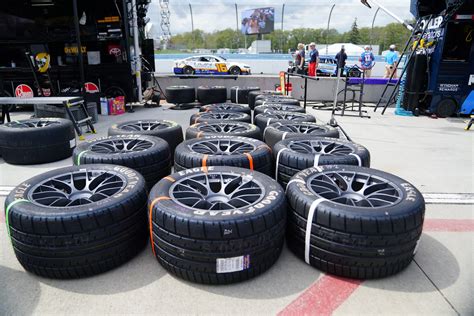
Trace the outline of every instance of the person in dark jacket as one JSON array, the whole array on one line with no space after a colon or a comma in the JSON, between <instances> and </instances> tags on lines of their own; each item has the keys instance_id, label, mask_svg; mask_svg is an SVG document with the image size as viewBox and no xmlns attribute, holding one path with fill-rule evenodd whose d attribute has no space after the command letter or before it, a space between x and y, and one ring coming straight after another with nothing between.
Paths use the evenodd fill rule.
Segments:
<instances>
[{"instance_id":1,"label":"person in dark jacket","mask_svg":"<svg viewBox=\"0 0 474 316\"><path fill-rule=\"evenodd\" d=\"M346 55L344 46L342 46L340 51L339 51L335 57L335 58L337 62L337 71L340 71L340 76L343 76L343 73L347 58L347 53ZM337 75L337 72L336 73Z\"/></svg>"}]
</instances>

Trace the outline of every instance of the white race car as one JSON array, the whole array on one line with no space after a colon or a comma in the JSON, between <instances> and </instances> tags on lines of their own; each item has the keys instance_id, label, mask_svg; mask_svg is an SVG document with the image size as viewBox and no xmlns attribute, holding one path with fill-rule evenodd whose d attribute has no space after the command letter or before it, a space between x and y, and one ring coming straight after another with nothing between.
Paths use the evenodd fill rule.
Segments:
<instances>
[{"instance_id":1,"label":"white race car","mask_svg":"<svg viewBox=\"0 0 474 316\"><path fill-rule=\"evenodd\" d=\"M188 75L197 74L218 74L222 75L224 74L237 75L250 74L251 72L250 66L240 63L226 60L225 58L219 56L207 55L201 55L199 56L194 56L179 60L175 61L173 72L176 74L184 74Z\"/></svg>"}]
</instances>

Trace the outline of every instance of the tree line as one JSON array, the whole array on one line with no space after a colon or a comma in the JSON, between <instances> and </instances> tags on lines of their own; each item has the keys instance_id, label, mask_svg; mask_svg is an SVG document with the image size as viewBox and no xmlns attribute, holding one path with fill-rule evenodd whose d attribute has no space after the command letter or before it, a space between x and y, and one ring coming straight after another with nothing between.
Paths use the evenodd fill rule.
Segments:
<instances>
[{"instance_id":1,"label":"tree line","mask_svg":"<svg viewBox=\"0 0 474 316\"><path fill-rule=\"evenodd\" d=\"M358 28L356 19L350 30L341 34L335 29L329 29L299 28L291 30L281 30L277 29L273 33L264 35L264 40L271 40L272 50L275 52L288 52L288 50L295 50L298 43L303 43L307 44L311 42L318 44L350 42L354 44L368 44L380 46L380 52L387 50L391 44L395 44L398 50L402 50L411 33L402 25L398 23L393 23L380 27L374 27L372 32L370 27L366 27ZM247 42L247 49L253 41L257 39L257 35L247 35L247 39L238 31L230 28L209 33L198 29L193 32L188 32L172 36L168 49L191 50L201 48L209 49L226 48L234 49L243 48Z\"/></svg>"}]
</instances>

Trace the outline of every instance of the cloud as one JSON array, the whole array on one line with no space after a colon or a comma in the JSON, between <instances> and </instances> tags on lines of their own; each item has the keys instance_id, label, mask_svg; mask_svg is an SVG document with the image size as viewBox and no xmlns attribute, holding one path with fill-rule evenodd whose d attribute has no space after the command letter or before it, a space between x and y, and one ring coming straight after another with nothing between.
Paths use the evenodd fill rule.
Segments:
<instances>
[{"instance_id":1,"label":"cloud","mask_svg":"<svg viewBox=\"0 0 474 316\"><path fill-rule=\"evenodd\" d=\"M282 5L285 4L284 25L285 30L304 27L309 28L326 28L328 15L332 4L336 4L331 19L330 27L342 32L347 31L356 17L359 27L370 27L377 7L373 5L371 10L362 5L359 0L325 0L321 1L307 0L291 0L281 1L259 0L255 1L247 0L240 1L236 0L172 0L170 4L170 27L172 35L191 31L191 21L189 7L190 2L192 6L194 19L194 28L209 32L236 27L235 4L237 2L239 19L241 12L247 9L270 6L275 7L275 27L280 29L281 23ZM410 5L410 0L400 0L396 2L389 0L379 0L378 2L403 19L412 19L413 17L409 11ZM159 0L152 0L148 16L155 25L155 33L160 33L160 20L161 22ZM375 26L382 26L396 21L380 9L375 22Z\"/></svg>"}]
</instances>

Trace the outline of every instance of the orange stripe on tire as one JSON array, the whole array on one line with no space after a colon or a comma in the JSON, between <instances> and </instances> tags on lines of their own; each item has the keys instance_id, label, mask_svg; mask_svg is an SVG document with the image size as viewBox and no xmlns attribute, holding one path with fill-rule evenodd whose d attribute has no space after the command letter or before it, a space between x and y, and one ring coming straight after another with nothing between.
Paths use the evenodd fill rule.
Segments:
<instances>
[{"instance_id":1,"label":"orange stripe on tire","mask_svg":"<svg viewBox=\"0 0 474 316\"><path fill-rule=\"evenodd\" d=\"M162 179L165 179L171 182L175 182L176 180L170 176L167 176Z\"/></svg>"},{"instance_id":2,"label":"orange stripe on tire","mask_svg":"<svg viewBox=\"0 0 474 316\"><path fill-rule=\"evenodd\" d=\"M201 137L204 132L202 131L198 132L198 133L196 138L201 138Z\"/></svg>"},{"instance_id":3,"label":"orange stripe on tire","mask_svg":"<svg viewBox=\"0 0 474 316\"><path fill-rule=\"evenodd\" d=\"M254 170L254 168L253 157L248 153L244 153L245 157L246 155L249 161L249 166L250 170Z\"/></svg>"},{"instance_id":4,"label":"orange stripe on tire","mask_svg":"<svg viewBox=\"0 0 474 316\"><path fill-rule=\"evenodd\" d=\"M202 168L205 173L207 173L208 172L207 167L207 160L208 156L207 154L203 156L202 164Z\"/></svg>"},{"instance_id":5,"label":"orange stripe on tire","mask_svg":"<svg viewBox=\"0 0 474 316\"><path fill-rule=\"evenodd\" d=\"M149 221L150 239L152 251L155 257L156 257L156 254L154 246L153 235L153 223L152 219L153 209L154 205L159 201L164 200L170 200L171 198L166 196L163 196L156 198L150 203L149 210Z\"/></svg>"}]
</instances>

